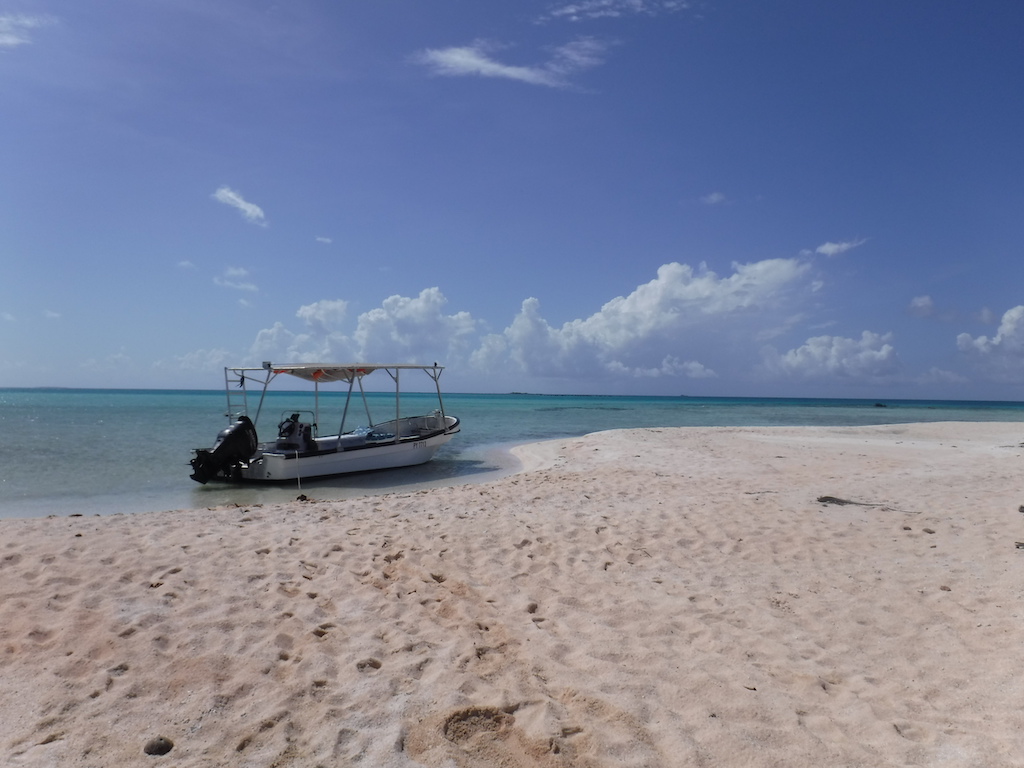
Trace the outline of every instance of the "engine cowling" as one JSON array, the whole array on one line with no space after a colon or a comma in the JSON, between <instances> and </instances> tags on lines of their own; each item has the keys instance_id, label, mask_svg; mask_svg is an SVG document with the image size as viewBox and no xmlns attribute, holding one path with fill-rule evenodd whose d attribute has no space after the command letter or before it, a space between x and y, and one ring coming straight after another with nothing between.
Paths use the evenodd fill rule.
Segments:
<instances>
[{"instance_id":1,"label":"engine cowling","mask_svg":"<svg viewBox=\"0 0 1024 768\"><path fill-rule=\"evenodd\" d=\"M255 428L248 416L241 416L237 421L219 432L214 445L211 449L196 449L196 455L190 462L193 469L192 479L203 484L228 470L235 465L248 461L257 450L258 442Z\"/></svg>"}]
</instances>

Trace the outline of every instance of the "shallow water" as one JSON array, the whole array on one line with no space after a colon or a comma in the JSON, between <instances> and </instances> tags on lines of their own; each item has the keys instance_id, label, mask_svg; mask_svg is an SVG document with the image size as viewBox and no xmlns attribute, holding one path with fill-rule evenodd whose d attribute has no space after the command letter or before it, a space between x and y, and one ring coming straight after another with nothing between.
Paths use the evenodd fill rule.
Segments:
<instances>
[{"instance_id":1,"label":"shallow water","mask_svg":"<svg viewBox=\"0 0 1024 768\"><path fill-rule=\"evenodd\" d=\"M227 424L223 391L0 389L0 517L115 513L291 501L301 492L315 498L337 498L491 479L516 468L506 449L513 445L610 429L662 426L834 426L936 421L1024 421L1024 403L944 401L886 401L877 407L875 401L788 399L630 397L445 394L445 411L462 419L462 431L427 465L276 486L198 485L189 479L192 448L211 446L219 429ZM263 438L284 413L313 406L309 393L272 393L260 429ZM402 399L403 414L425 413L437 406L434 395L407 394ZM394 396L370 394L375 420L393 415ZM340 421L343 397L321 394L320 407Z\"/></svg>"}]
</instances>

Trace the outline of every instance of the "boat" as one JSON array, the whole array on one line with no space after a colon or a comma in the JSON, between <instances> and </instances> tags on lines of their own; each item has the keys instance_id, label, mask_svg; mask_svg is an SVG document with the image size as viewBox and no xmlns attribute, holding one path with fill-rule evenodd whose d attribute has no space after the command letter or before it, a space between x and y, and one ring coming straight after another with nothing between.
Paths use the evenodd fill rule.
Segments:
<instances>
[{"instance_id":1,"label":"boat","mask_svg":"<svg viewBox=\"0 0 1024 768\"><path fill-rule=\"evenodd\" d=\"M194 449L191 479L203 484L211 480L280 482L418 465L430 461L441 447L460 431L460 419L445 413L439 380L444 366L409 364L277 364L265 361L261 367L228 367L224 369L228 425L219 432L213 447ZM271 383L281 377L294 377L313 384L311 409L292 407L280 412L273 439L261 441L258 436L260 417L268 418L270 407L267 396ZM438 407L425 415L403 416L401 384L414 371L423 371L433 381ZM363 383L364 377L382 371L390 377L394 388L393 408L390 396L386 396L388 418L375 422ZM338 430L321 430L321 400L342 403ZM322 384L348 385L344 399L320 391ZM296 399L309 400L309 392L295 393ZM349 423L365 416L365 421L347 430ZM371 397L380 411L379 397ZM270 400L281 399L277 392Z\"/></svg>"}]
</instances>

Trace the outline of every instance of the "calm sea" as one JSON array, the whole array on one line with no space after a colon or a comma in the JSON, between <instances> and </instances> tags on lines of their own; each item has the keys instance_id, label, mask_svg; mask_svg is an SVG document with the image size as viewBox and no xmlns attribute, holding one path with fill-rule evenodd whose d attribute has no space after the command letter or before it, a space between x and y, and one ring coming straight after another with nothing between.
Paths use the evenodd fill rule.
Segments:
<instances>
[{"instance_id":1,"label":"calm sea","mask_svg":"<svg viewBox=\"0 0 1024 768\"><path fill-rule=\"evenodd\" d=\"M119 513L205 507L234 503L245 505L292 500L301 492L312 498L329 499L490 479L515 467L506 450L512 445L618 428L661 426L839 426L934 421L1024 421L1024 402L884 401L882 408L873 401L804 399L698 398L446 394L444 409L462 420L462 431L428 464L414 468L360 474L284 486L200 485L189 479L192 448L211 446L218 431L226 425L224 391L205 391L0 389L0 517ZM309 406L304 393L271 393L267 421L276 424L278 414ZM437 405L434 396L403 394L403 413L429 412ZM335 404L340 415L341 397L321 395L321 411ZM370 395L375 406L388 410L394 396Z\"/></svg>"}]
</instances>

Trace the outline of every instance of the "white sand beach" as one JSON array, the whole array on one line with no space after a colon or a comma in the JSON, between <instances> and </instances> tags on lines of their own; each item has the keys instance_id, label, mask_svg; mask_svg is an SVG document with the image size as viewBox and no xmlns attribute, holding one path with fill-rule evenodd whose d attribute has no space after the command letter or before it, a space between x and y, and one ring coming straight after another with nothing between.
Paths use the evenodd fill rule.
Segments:
<instances>
[{"instance_id":1,"label":"white sand beach","mask_svg":"<svg viewBox=\"0 0 1024 768\"><path fill-rule=\"evenodd\" d=\"M266 768L292 766L566 767L795 766L1024 766L1024 548L1023 423L943 423L854 428L701 428L628 430L519 448L524 471L494 482L332 502L309 500L274 506L0 521L0 765L113 768L145 766Z\"/></svg>"}]
</instances>

